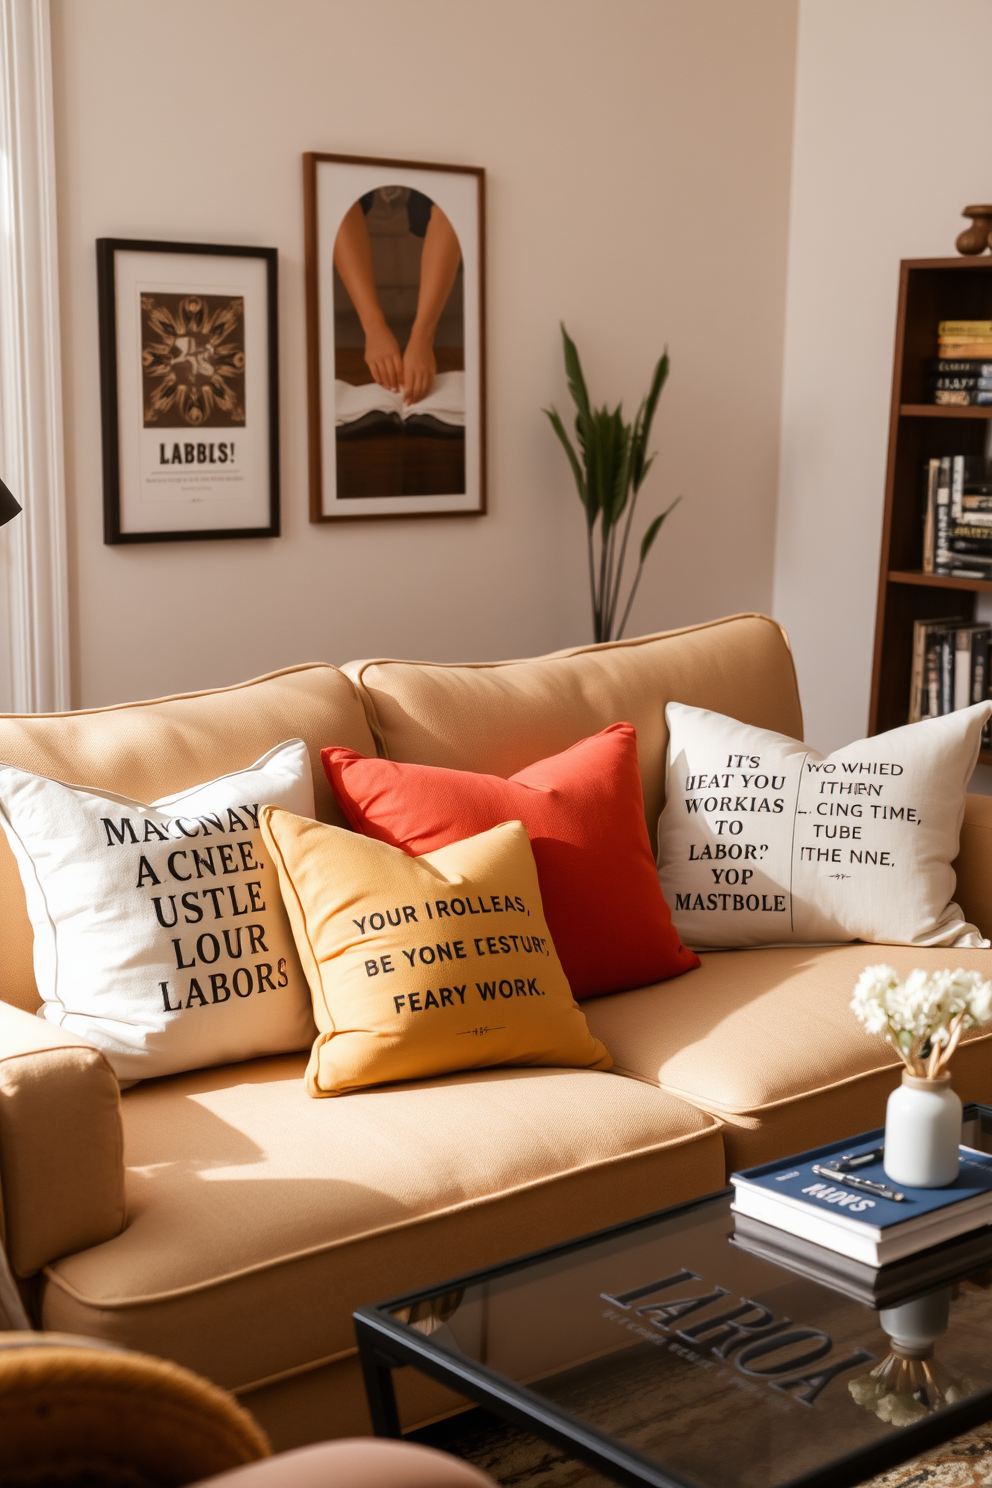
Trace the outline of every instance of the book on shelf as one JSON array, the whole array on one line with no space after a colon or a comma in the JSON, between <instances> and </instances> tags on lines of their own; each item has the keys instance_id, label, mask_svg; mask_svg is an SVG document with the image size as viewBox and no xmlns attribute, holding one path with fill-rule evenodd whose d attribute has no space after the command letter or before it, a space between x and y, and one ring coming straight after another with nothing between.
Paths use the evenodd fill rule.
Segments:
<instances>
[{"instance_id":1,"label":"book on shelf","mask_svg":"<svg viewBox=\"0 0 992 1488\"><path fill-rule=\"evenodd\" d=\"M951 458L951 486L950 519L952 523L958 519L963 509L963 501L965 470L965 457L961 455L956 455Z\"/></svg>"},{"instance_id":2,"label":"book on shelf","mask_svg":"<svg viewBox=\"0 0 992 1488\"><path fill-rule=\"evenodd\" d=\"M955 391L992 391L992 376L985 376L955 374L938 376L932 380L933 390L938 392Z\"/></svg>"},{"instance_id":3,"label":"book on shelf","mask_svg":"<svg viewBox=\"0 0 992 1488\"><path fill-rule=\"evenodd\" d=\"M938 324L938 338L943 339L969 339L976 340L981 339L992 340L992 320L965 319L953 320L940 320Z\"/></svg>"},{"instance_id":4,"label":"book on shelf","mask_svg":"<svg viewBox=\"0 0 992 1488\"><path fill-rule=\"evenodd\" d=\"M957 519L958 524L980 527L992 526L992 492L986 494L982 492L966 492L962 498L962 509Z\"/></svg>"},{"instance_id":5,"label":"book on shelf","mask_svg":"<svg viewBox=\"0 0 992 1488\"><path fill-rule=\"evenodd\" d=\"M730 1238L733 1245L877 1309L992 1267L992 1228L985 1226L877 1268L833 1250L805 1240L789 1232L739 1213L734 1215L734 1230Z\"/></svg>"},{"instance_id":6,"label":"book on shelf","mask_svg":"<svg viewBox=\"0 0 992 1488\"><path fill-rule=\"evenodd\" d=\"M986 577L985 560L992 560L992 462L984 456L957 455L929 459L923 467L923 515L922 566L924 572L945 575Z\"/></svg>"},{"instance_id":7,"label":"book on shelf","mask_svg":"<svg viewBox=\"0 0 992 1488\"><path fill-rule=\"evenodd\" d=\"M941 321L938 326L938 361L992 360L992 321Z\"/></svg>"},{"instance_id":8,"label":"book on shelf","mask_svg":"<svg viewBox=\"0 0 992 1488\"><path fill-rule=\"evenodd\" d=\"M984 700L988 695L989 647L992 642L992 626L983 622L964 622L958 617L914 620L912 651L909 722L941 716Z\"/></svg>"},{"instance_id":9,"label":"book on shelf","mask_svg":"<svg viewBox=\"0 0 992 1488\"><path fill-rule=\"evenodd\" d=\"M937 389L933 395L933 403L939 406L992 406L992 391L967 390L955 391Z\"/></svg>"},{"instance_id":10,"label":"book on shelf","mask_svg":"<svg viewBox=\"0 0 992 1488\"><path fill-rule=\"evenodd\" d=\"M922 566L925 573L933 573L935 568L936 536L936 510L937 478L939 473L940 463L938 459L930 459L924 468L924 521Z\"/></svg>"},{"instance_id":11,"label":"book on shelf","mask_svg":"<svg viewBox=\"0 0 992 1488\"><path fill-rule=\"evenodd\" d=\"M925 524L924 570L930 572L947 574L952 560L948 539L950 520L951 478L951 457L930 459L928 473L928 502L933 501L934 518L929 527L929 536L933 544L932 550L926 546L928 532Z\"/></svg>"},{"instance_id":12,"label":"book on shelf","mask_svg":"<svg viewBox=\"0 0 992 1488\"><path fill-rule=\"evenodd\" d=\"M954 711L985 701L988 691L988 669L989 649L992 642L992 626L981 622L976 622L958 627L955 633Z\"/></svg>"},{"instance_id":13,"label":"book on shelf","mask_svg":"<svg viewBox=\"0 0 992 1488\"><path fill-rule=\"evenodd\" d=\"M782 1159L732 1174L734 1212L871 1267L881 1266L988 1225L992 1219L992 1155L960 1147L960 1172L954 1183L941 1188L925 1189L896 1186L885 1174L880 1156L883 1133L879 1129L850 1141L834 1142L788 1159ZM875 1161L857 1169L857 1174L836 1180L815 1170L869 1152L880 1153ZM902 1198L896 1199L860 1186L866 1181Z\"/></svg>"},{"instance_id":14,"label":"book on shelf","mask_svg":"<svg viewBox=\"0 0 992 1488\"><path fill-rule=\"evenodd\" d=\"M961 554L992 557L992 528L986 525L977 525L973 523L953 522L948 527L948 546L952 554Z\"/></svg>"},{"instance_id":15,"label":"book on shelf","mask_svg":"<svg viewBox=\"0 0 992 1488\"><path fill-rule=\"evenodd\" d=\"M932 374L937 377L954 376L962 376L984 378L992 378L992 346L987 358L936 358L931 365Z\"/></svg>"}]
</instances>

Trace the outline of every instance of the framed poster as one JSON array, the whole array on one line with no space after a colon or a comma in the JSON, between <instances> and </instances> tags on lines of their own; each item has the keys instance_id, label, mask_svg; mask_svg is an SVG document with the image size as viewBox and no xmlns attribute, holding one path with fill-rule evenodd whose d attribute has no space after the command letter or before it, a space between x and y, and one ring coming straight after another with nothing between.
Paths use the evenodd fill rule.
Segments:
<instances>
[{"instance_id":1,"label":"framed poster","mask_svg":"<svg viewBox=\"0 0 992 1488\"><path fill-rule=\"evenodd\" d=\"M484 177L483 169L308 152L304 157L311 521L403 516L476 515L485 512Z\"/></svg>"},{"instance_id":2,"label":"framed poster","mask_svg":"<svg viewBox=\"0 0 992 1488\"><path fill-rule=\"evenodd\" d=\"M277 251L270 248L169 243L104 238L97 241L104 487L104 542L117 544L279 535L278 365L277 360Z\"/></svg>"}]
</instances>

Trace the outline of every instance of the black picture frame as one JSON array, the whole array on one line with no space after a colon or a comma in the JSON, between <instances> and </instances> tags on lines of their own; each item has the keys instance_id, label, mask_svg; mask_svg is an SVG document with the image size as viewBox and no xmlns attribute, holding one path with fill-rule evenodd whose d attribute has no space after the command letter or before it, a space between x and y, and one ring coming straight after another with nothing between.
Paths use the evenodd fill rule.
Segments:
<instances>
[{"instance_id":1,"label":"black picture frame","mask_svg":"<svg viewBox=\"0 0 992 1488\"><path fill-rule=\"evenodd\" d=\"M183 243L117 238L100 238L96 240L102 437L104 541L107 545L248 538L271 538L281 536L278 349L278 254L275 248L205 243ZM265 261L265 304L264 308L266 388L263 401L267 420L267 523L248 526L222 525L156 530L127 530L128 523L123 518L121 436L117 298L117 256L121 252L240 259L251 258ZM188 293L203 293L191 282Z\"/></svg>"},{"instance_id":2,"label":"black picture frame","mask_svg":"<svg viewBox=\"0 0 992 1488\"><path fill-rule=\"evenodd\" d=\"M478 517L487 514L486 257L486 175L484 167L374 156L307 151L303 156L303 186L306 298L310 521L315 524L332 522L407 519L415 517ZM327 335L326 318L334 297L330 263L340 219L325 216L318 176L327 170L340 175L345 196L350 173L360 172L368 178L352 188L359 199L367 190L394 182L437 196L438 183L461 180L470 191L471 204L463 213L464 235L459 231L465 267L465 309L466 331L463 366L471 382L466 404L464 495L453 485L436 494L390 491L379 494L348 492L348 500L340 500L336 467L340 444L327 409L328 389L334 387L337 374L335 337ZM444 201L444 185L437 205Z\"/></svg>"}]
</instances>

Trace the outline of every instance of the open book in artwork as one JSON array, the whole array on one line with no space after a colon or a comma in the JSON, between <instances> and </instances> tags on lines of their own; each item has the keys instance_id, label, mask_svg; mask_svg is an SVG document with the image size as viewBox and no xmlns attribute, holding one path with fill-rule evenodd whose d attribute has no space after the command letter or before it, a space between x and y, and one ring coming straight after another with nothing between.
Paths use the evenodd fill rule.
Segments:
<instances>
[{"instance_id":1,"label":"open book in artwork","mask_svg":"<svg viewBox=\"0 0 992 1488\"><path fill-rule=\"evenodd\" d=\"M335 422L338 427L351 425L372 415L392 416L404 423L412 418L429 418L454 428L465 428L465 371L449 371L436 375L430 392L416 404L405 406L402 393L394 393L374 383L355 386L339 379L335 379Z\"/></svg>"}]
</instances>

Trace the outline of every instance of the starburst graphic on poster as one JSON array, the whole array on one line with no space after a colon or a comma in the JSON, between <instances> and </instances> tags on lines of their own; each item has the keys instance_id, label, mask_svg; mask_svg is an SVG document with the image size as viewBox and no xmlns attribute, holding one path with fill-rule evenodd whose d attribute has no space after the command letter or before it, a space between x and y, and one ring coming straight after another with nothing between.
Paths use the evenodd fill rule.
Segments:
<instances>
[{"instance_id":1,"label":"starburst graphic on poster","mask_svg":"<svg viewBox=\"0 0 992 1488\"><path fill-rule=\"evenodd\" d=\"M245 425L245 350L244 297L224 295L147 293L141 295L143 423L145 427L226 427Z\"/></svg>"}]
</instances>

